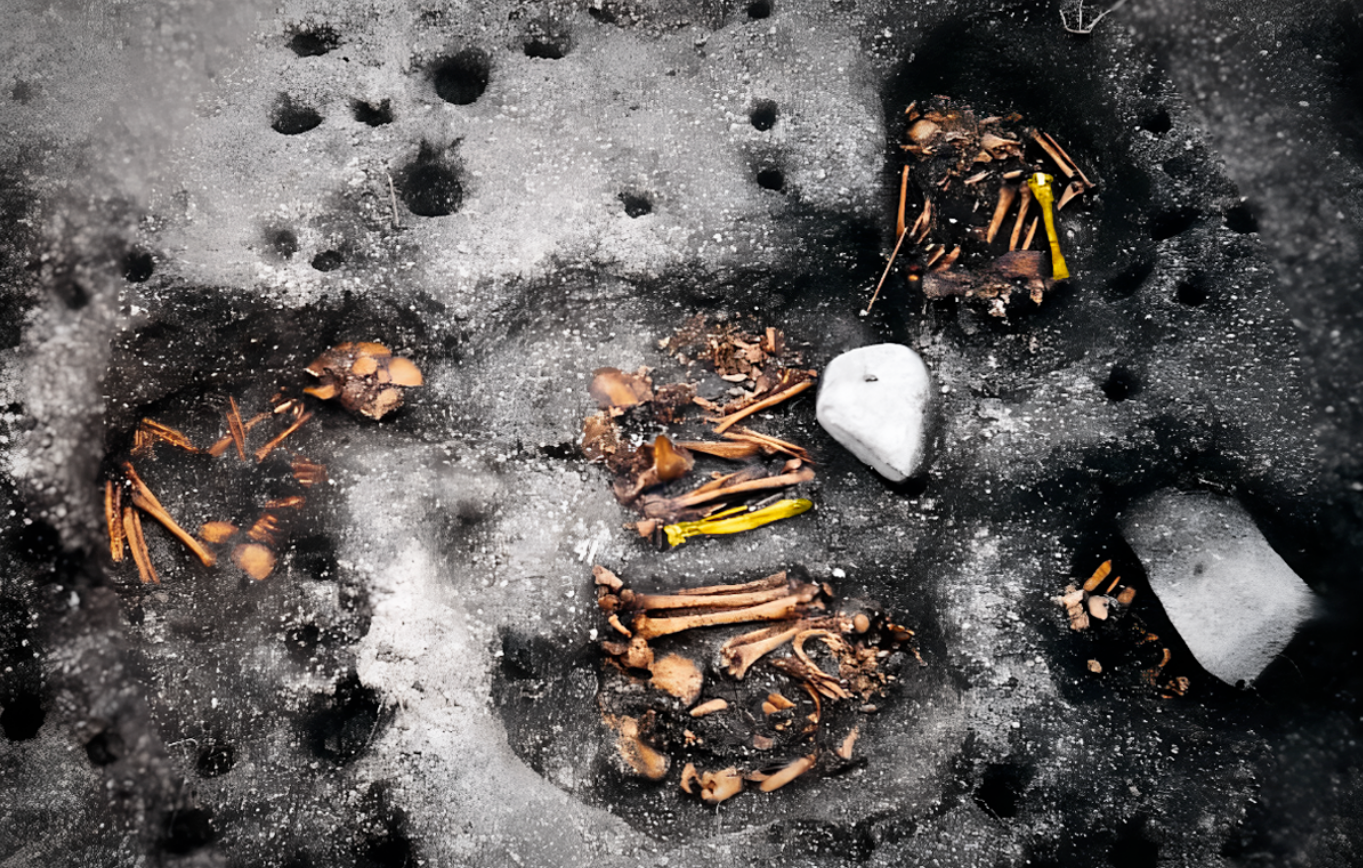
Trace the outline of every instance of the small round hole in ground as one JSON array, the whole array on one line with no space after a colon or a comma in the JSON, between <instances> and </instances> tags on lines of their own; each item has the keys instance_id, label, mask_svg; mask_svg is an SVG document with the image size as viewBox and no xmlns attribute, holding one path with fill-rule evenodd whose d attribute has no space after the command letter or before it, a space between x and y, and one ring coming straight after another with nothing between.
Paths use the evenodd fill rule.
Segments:
<instances>
[{"instance_id":1,"label":"small round hole in ground","mask_svg":"<svg viewBox=\"0 0 1363 868\"><path fill-rule=\"evenodd\" d=\"M340 38L336 31L328 27L318 27L296 32L288 41L288 47L298 56L302 57L323 55L335 49L340 43Z\"/></svg>"},{"instance_id":2,"label":"small round hole in ground","mask_svg":"<svg viewBox=\"0 0 1363 868\"><path fill-rule=\"evenodd\" d=\"M1139 390L1139 380L1132 371L1120 366L1116 366L1110 371L1109 375L1100 388L1109 400L1116 402L1121 402L1137 394Z\"/></svg>"},{"instance_id":3,"label":"small round hole in ground","mask_svg":"<svg viewBox=\"0 0 1363 868\"><path fill-rule=\"evenodd\" d=\"M92 737L85 745L87 756L91 763L98 766L103 766L111 764L123 756L125 751L123 739L118 732L110 730L104 730Z\"/></svg>"},{"instance_id":4,"label":"small round hole in ground","mask_svg":"<svg viewBox=\"0 0 1363 868\"><path fill-rule=\"evenodd\" d=\"M1151 259L1142 259L1133 263L1114 277L1109 287L1111 294L1119 298L1128 298L1141 288L1153 272L1156 263Z\"/></svg>"},{"instance_id":5,"label":"small round hole in ground","mask_svg":"<svg viewBox=\"0 0 1363 868\"><path fill-rule=\"evenodd\" d=\"M1152 239L1160 241L1179 235L1191 228L1200 219L1201 215L1195 208L1180 208L1160 213L1151 218L1149 228Z\"/></svg>"},{"instance_id":6,"label":"small round hole in ground","mask_svg":"<svg viewBox=\"0 0 1363 868\"><path fill-rule=\"evenodd\" d=\"M768 18L772 12L772 5L771 0L752 0L746 8L746 13L749 19L754 20L758 20Z\"/></svg>"},{"instance_id":7,"label":"small round hole in ground","mask_svg":"<svg viewBox=\"0 0 1363 868\"><path fill-rule=\"evenodd\" d=\"M30 83L22 80L16 80L11 91L11 99L21 104L28 104L37 96L37 88Z\"/></svg>"},{"instance_id":8,"label":"small round hole in ground","mask_svg":"<svg viewBox=\"0 0 1363 868\"><path fill-rule=\"evenodd\" d=\"M557 38L541 37L527 40L523 45L524 54L528 57L536 59L557 60L566 56L569 50L569 41L564 38Z\"/></svg>"},{"instance_id":9,"label":"small round hole in ground","mask_svg":"<svg viewBox=\"0 0 1363 868\"><path fill-rule=\"evenodd\" d=\"M352 101L352 114L355 120L373 127L384 125L392 122L393 116L389 100L385 99L378 103L372 103L359 100Z\"/></svg>"},{"instance_id":10,"label":"small round hole in ground","mask_svg":"<svg viewBox=\"0 0 1363 868\"><path fill-rule=\"evenodd\" d=\"M299 249L299 242L297 236L292 230L284 228L266 230L265 239L266 244L271 251L280 257L287 259L291 258Z\"/></svg>"},{"instance_id":11,"label":"small round hole in ground","mask_svg":"<svg viewBox=\"0 0 1363 868\"><path fill-rule=\"evenodd\" d=\"M399 173L399 194L409 211L415 215L429 217L445 216L454 213L462 203L463 189L457 173L453 168L431 157L423 155Z\"/></svg>"},{"instance_id":12,"label":"small round hole in ground","mask_svg":"<svg viewBox=\"0 0 1363 868\"><path fill-rule=\"evenodd\" d=\"M344 255L338 251L334 250L329 250L320 252L314 256L311 262L312 267L318 271L327 272L335 270L341 267L345 261Z\"/></svg>"},{"instance_id":13,"label":"small round hole in ground","mask_svg":"<svg viewBox=\"0 0 1363 868\"><path fill-rule=\"evenodd\" d=\"M1195 307L1200 306L1207 301L1209 294L1204 276L1197 273L1178 283L1176 290L1176 298L1179 303L1188 306Z\"/></svg>"},{"instance_id":14,"label":"small round hole in ground","mask_svg":"<svg viewBox=\"0 0 1363 868\"><path fill-rule=\"evenodd\" d=\"M21 689L3 701L4 708L0 715L0 727L6 738L12 741L30 740L36 736L45 720L46 712L42 705L41 698L35 691Z\"/></svg>"},{"instance_id":15,"label":"small round hole in ground","mask_svg":"<svg viewBox=\"0 0 1363 868\"><path fill-rule=\"evenodd\" d=\"M1241 234L1257 233L1259 228L1258 220L1254 209L1246 202L1242 201L1228 209L1225 214L1225 226L1235 232Z\"/></svg>"},{"instance_id":16,"label":"small round hole in ground","mask_svg":"<svg viewBox=\"0 0 1363 868\"><path fill-rule=\"evenodd\" d=\"M1159 861L1159 847L1157 842L1152 840L1146 828L1146 821L1141 818L1124 823L1108 855L1109 863L1116 868L1155 868Z\"/></svg>"},{"instance_id":17,"label":"small round hole in ground","mask_svg":"<svg viewBox=\"0 0 1363 868\"><path fill-rule=\"evenodd\" d=\"M230 771L236 763L236 751L232 745L224 743L212 743L200 750L196 763L196 768L199 774L205 777L215 777Z\"/></svg>"},{"instance_id":18,"label":"small round hole in ground","mask_svg":"<svg viewBox=\"0 0 1363 868\"><path fill-rule=\"evenodd\" d=\"M1144 129L1154 134L1159 135L1166 133L1172 128L1172 120L1166 108L1161 107L1153 114L1149 116L1141 122L1140 126Z\"/></svg>"},{"instance_id":19,"label":"small round hole in ground","mask_svg":"<svg viewBox=\"0 0 1363 868\"><path fill-rule=\"evenodd\" d=\"M317 696L317 709L305 719L305 728L310 748L315 755L340 763L349 761L358 755L367 747L378 728L382 707L378 694L373 690L362 685L356 675L352 674L337 685L334 694Z\"/></svg>"},{"instance_id":20,"label":"small round hole in ground","mask_svg":"<svg viewBox=\"0 0 1363 868\"><path fill-rule=\"evenodd\" d=\"M766 131L771 129L775 124L778 118L778 109L776 103L771 100L762 99L755 103L749 115L752 126L759 131Z\"/></svg>"},{"instance_id":21,"label":"small round hole in ground","mask_svg":"<svg viewBox=\"0 0 1363 868\"><path fill-rule=\"evenodd\" d=\"M126 280L135 283L142 283L149 279L154 273L154 258L150 252L138 249L134 249L126 254L122 262L122 273Z\"/></svg>"},{"instance_id":22,"label":"small round hole in ground","mask_svg":"<svg viewBox=\"0 0 1363 868\"><path fill-rule=\"evenodd\" d=\"M202 808L187 808L172 812L167 819L167 828L163 844L166 850L177 855L184 855L212 843L217 836L212 824L212 812Z\"/></svg>"},{"instance_id":23,"label":"small round hole in ground","mask_svg":"<svg viewBox=\"0 0 1363 868\"><path fill-rule=\"evenodd\" d=\"M1020 808L1030 776L1023 767L1005 763L988 765L972 797L981 807L1000 818L1011 818L1016 816Z\"/></svg>"},{"instance_id":24,"label":"small round hole in ground","mask_svg":"<svg viewBox=\"0 0 1363 868\"><path fill-rule=\"evenodd\" d=\"M626 215L632 218L637 218L652 213L652 202L644 195L626 192L620 194L619 198L623 205Z\"/></svg>"},{"instance_id":25,"label":"small round hole in ground","mask_svg":"<svg viewBox=\"0 0 1363 868\"><path fill-rule=\"evenodd\" d=\"M784 188L784 176L781 170L774 168L764 168L757 173L756 180L759 186L765 189L779 192Z\"/></svg>"},{"instance_id":26,"label":"small round hole in ground","mask_svg":"<svg viewBox=\"0 0 1363 868\"><path fill-rule=\"evenodd\" d=\"M280 94L272 111L271 120L271 128L282 135L298 135L316 128L322 121L321 115L310 107L296 102L288 94Z\"/></svg>"},{"instance_id":27,"label":"small round hole in ground","mask_svg":"<svg viewBox=\"0 0 1363 868\"><path fill-rule=\"evenodd\" d=\"M456 105L472 105L484 92L489 82L490 70L490 60L487 54L477 49L467 49L437 63L432 71L432 81L437 94L441 99Z\"/></svg>"}]
</instances>

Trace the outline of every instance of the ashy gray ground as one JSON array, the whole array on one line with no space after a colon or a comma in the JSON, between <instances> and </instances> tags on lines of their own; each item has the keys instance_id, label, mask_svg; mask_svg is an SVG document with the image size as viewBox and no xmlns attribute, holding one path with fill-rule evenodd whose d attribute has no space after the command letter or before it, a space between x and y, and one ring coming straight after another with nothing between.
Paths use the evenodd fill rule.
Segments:
<instances>
[{"instance_id":1,"label":"ashy gray ground","mask_svg":"<svg viewBox=\"0 0 1363 868\"><path fill-rule=\"evenodd\" d=\"M1057 3L949 0L603 0L579 1L9 2L0 39L0 521L0 866L480 865L1351 865L1363 860L1359 558L1363 553L1362 305L1363 15L1356 3L1131 1L1084 36L1063 31ZM793 567L888 609L917 632L921 654L866 723L854 769L710 807L622 775L599 714L593 562L648 590L749 579ZM660 383L685 373L656 344L694 314L783 330L814 368L853 346L895 340L921 352L939 385L941 432L927 479L889 487L817 428L812 393L760 419L763 430L809 446L818 464L813 513L748 535L657 552L627 532L604 470L583 462L576 446L593 368L652 366ZM108 560L100 488L147 415L206 443L220 436L227 398L258 409L321 351L343 340L380 340L421 365L427 384L380 424L322 405L293 445L329 468L267 581L201 566L157 527L148 531L159 587ZM1035 312L999 321L950 302L926 304L895 274L870 317L859 317L891 246L904 105L945 93L992 112L1018 111L1062 140L1100 186L1063 224L1073 280ZM1254 685L1235 690L1201 671L1148 591L1135 610L1191 688L1169 699L1142 674L1153 666L1131 631L1072 632L1051 597L1108 558L1136 586L1144 576L1119 527L1126 504L1166 487L1235 497L1318 599L1318 613ZM252 510L281 477L279 466L200 461L162 449L144 472L169 511L191 523Z\"/></svg>"}]
</instances>

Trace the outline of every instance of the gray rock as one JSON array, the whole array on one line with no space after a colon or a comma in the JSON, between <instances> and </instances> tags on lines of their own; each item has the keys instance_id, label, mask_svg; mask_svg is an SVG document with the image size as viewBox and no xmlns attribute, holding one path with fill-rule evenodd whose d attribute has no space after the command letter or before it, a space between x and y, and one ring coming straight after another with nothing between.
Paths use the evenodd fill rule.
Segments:
<instances>
[{"instance_id":1,"label":"gray rock","mask_svg":"<svg viewBox=\"0 0 1363 868\"><path fill-rule=\"evenodd\" d=\"M1165 490L1136 503L1123 520L1123 534L1146 569L1152 588L1178 631L1200 663L1209 672L1229 684L1253 681L1289 642L1300 625L1313 613L1313 593L1266 542L1247 512L1236 501L1204 493L1184 493Z\"/></svg>"},{"instance_id":2,"label":"gray rock","mask_svg":"<svg viewBox=\"0 0 1363 868\"><path fill-rule=\"evenodd\" d=\"M834 439L886 478L898 482L914 475L923 465L926 448L931 379L926 365L916 352L904 345L886 343L857 348L834 358L823 372L816 410L818 422Z\"/></svg>"}]
</instances>

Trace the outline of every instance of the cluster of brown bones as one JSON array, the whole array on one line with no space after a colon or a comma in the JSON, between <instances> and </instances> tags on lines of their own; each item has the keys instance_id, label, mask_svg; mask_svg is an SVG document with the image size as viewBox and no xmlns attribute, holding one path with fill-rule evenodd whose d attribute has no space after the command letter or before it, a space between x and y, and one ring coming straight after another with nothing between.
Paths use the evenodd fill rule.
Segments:
<instances>
[{"instance_id":1,"label":"cluster of brown bones","mask_svg":"<svg viewBox=\"0 0 1363 868\"><path fill-rule=\"evenodd\" d=\"M1102 563L1082 586L1067 584L1062 595L1052 598L1056 604L1065 608L1071 629L1075 631L1088 631L1095 621L1106 622L1112 613L1129 608L1135 599L1136 589L1129 585L1122 586L1114 598L1113 594L1122 582L1120 575L1109 577L1112 572L1112 560L1107 560ZM1190 687L1189 679L1185 676L1169 678L1163 673L1173 657L1169 647L1162 647L1160 660L1155 666L1142 672L1142 678L1149 685L1159 690L1165 699L1185 695ZM1138 626L1139 644L1158 642L1159 636ZM1086 664L1089 671L1100 675L1104 668L1098 659L1089 659ZM1107 581L1106 589L1098 590Z\"/></svg>"},{"instance_id":2,"label":"cluster of brown bones","mask_svg":"<svg viewBox=\"0 0 1363 868\"><path fill-rule=\"evenodd\" d=\"M230 556L234 564L253 578L261 581L275 570L283 511L301 509L307 500L299 494L268 500L257 520L246 531L227 521L209 521L200 526L197 538L174 520L137 473L132 459L120 463L116 477L106 480L104 490L105 516L112 560L121 563L129 550L143 583L160 581L151 561L141 521L141 513L157 521L186 546L206 567L213 567L219 558L211 547L224 546L237 539ZM411 361L395 356L380 343L346 342L323 353L305 370L320 381L303 391L324 400L338 398L348 410L376 419L401 406L404 387L423 385L421 373ZM191 453L203 453L218 459L233 448L241 461L261 463L312 417L301 398L291 398L281 391L271 400L271 408L244 421L234 398L229 398L226 419L227 433L207 449L197 448L182 432L145 417L135 430L131 459L151 455L158 442ZM289 457L292 477L306 490L326 480L326 467L295 453ZM265 422L275 422L281 429L256 449L250 451L247 438L253 429Z\"/></svg>"},{"instance_id":3,"label":"cluster of brown bones","mask_svg":"<svg viewBox=\"0 0 1363 868\"><path fill-rule=\"evenodd\" d=\"M914 102L905 111L908 126L902 150L918 164L903 166L898 208L895 252L907 239L919 248L921 267L910 270L910 280L919 281L927 298L958 296L985 301L992 316L1005 316L1007 303L1018 282L1026 283L1031 300L1038 305L1055 281L1046 274L1046 253L1031 250L1041 219L1026 177L1042 167L1024 160L1025 141L1031 140L1069 182L1056 201L1056 211L1095 186L1052 136L1035 128L1015 127L1021 115L977 119L972 110L941 96L920 107ZM989 209L988 191L997 187L990 221L969 227L968 238L983 250L994 244L1015 202L1018 206L1008 237L1007 252L988 258L970 269L953 269L962 255L962 246L946 236L959 233L955 218L943 221L943 211L958 214L964 209L942 207L947 198L964 198L972 215ZM905 223L911 175L924 200L921 211L911 224Z\"/></svg>"},{"instance_id":4,"label":"cluster of brown bones","mask_svg":"<svg viewBox=\"0 0 1363 868\"><path fill-rule=\"evenodd\" d=\"M707 325L703 316L697 316L659 345L685 364L704 363L733 388L730 401L722 404L699 396L692 383L672 383L656 389L646 366L631 374L615 368L596 369L589 391L600 409L584 419L582 449L589 460L604 463L615 476L614 493L619 501L638 510L644 518L634 526L643 537L654 536L662 525L702 518L726 506L760 492L782 489L814 479L810 455L802 447L737 424L755 414L768 410L814 386L816 371L798 368L798 358L787 349L784 334L772 327L757 336L735 328ZM623 441L618 421L628 413L634 420L660 425L680 422L689 406L698 406L711 414L705 421L721 439L672 441L664 434L631 450ZM752 464L731 474L716 474L697 488L669 498L649 491L682 478L693 469L695 453L741 462L760 456L784 455L788 459L777 473L769 473L761 466Z\"/></svg>"},{"instance_id":5,"label":"cluster of brown bones","mask_svg":"<svg viewBox=\"0 0 1363 868\"><path fill-rule=\"evenodd\" d=\"M656 655L652 643L690 631L729 625L767 623L765 627L727 639L718 650L726 675L741 682L755 664L789 644L791 656L767 659L767 663L793 681L812 701L813 711L802 719L781 720L773 726L779 732L794 729L805 752L777 769L739 769L737 765L701 772L688 762L681 773L680 788L714 804L740 793L745 782L755 782L763 793L774 791L815 767L821 757L817 742L825 703L865 702L885 690L889 677L880 668L883 660L912 641L913 631L866 612L828 612L833 590L829 585L795 581L784 572L744 584L691 588L668 594L633 593L610 569L594 567L598 603L616 637L601 642L609 665L631 677L648 677L648 684L676 698L691 719L728 712L731 704L722 697L701 701L705 677L694 661L675 653ZM632 716L602 708L607 723L618 733L618 751L628 767L645 778L663 780L672 764L664 744L659 744L655 710ZM797 704L778 692L771 692L761 706L768 719L789 712ZM838 663L837 675L824 670L805 646L817 642ZM833 751L841 760L850 761L860 729L856 724ZM771 749L771 739L755 735L754 748ZM683 749L696 743L697 737L688 729L683 732Z\"/></svg>"}]
</instances>

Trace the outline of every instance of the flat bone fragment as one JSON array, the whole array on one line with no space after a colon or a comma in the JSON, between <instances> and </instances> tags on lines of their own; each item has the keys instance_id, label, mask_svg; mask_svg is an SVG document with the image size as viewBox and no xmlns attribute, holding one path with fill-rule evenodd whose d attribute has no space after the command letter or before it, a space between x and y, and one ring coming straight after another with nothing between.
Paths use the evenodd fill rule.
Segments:
<instances>
[{"instance_id":1,"label":"flat bone fragment","mask_svg":"<svg viewBox=\"0 0 1363 868\"><path fill-rule=\"evenodd\" d=\"M1250 683L1281 653L1301 625L1316 612L1315 596L1267 542L1248 513L1235 500L1201 492L1190 493L1164 489L1130 506L1121 524L1124 536L1144 566L1151 586L1173 624L1203 668L1227 684Z\"/></svg>"},{"instance_id":2,"label":"flat bone fragment","mask_svg":"<svg viewBox=\"0 0 1363 868\"><path fill-rule=\"evenodd\" d=\"M229 522L221 521L209 521L200 526L199 535L205 542L212 544L222 543L236 534L240 530L237 526Z\"/></svg>"},{"instance_id":3,"label":"flat bone fragment","mask_svg":"<svg viewBox=\"0 0 1363 868\"><path fill-rule=\"evenodd\" d=\"M253 542L238 545L233 551L232 558L235 564L254 579L259 581L268 577L273 571L276 561L276 557L269 547L261 543Z\"/></svg>"},{"instance_id":4,"label":"flat bone fragment","mask_svg":"<svg viewBox=\"0 0 1363 868\"><path fill-rule=\"evenodd\" d=\"M681 700L683 704L690 705L698 698L703 687L704 679L700 670L692 660L676 654L669 654L654 661L650 669L652 676L649 684Z\"/></svg>"}]
</instances>

